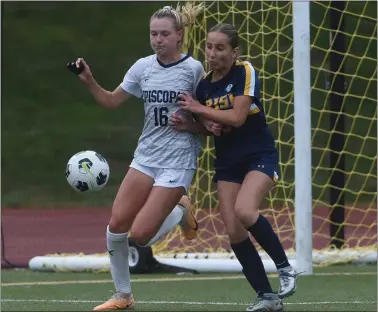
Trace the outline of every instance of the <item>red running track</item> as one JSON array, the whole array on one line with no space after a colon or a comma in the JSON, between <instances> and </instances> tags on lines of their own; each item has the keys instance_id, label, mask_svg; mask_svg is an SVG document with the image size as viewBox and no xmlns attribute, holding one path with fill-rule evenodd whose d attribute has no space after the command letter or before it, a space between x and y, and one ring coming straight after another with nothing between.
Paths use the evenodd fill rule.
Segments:
<instances>
[{"instance_id":1,"label":"red running track","mask_svg":"<svg viewBox=\"0 0 378 312\"><path fill-rule=\"evenodd\" d=\"M105 229L110 216L110 209L99 209L81 208L79 209L40 210L30 209L2 209L2 229L4 248L4 257L11 263L18 266L27 266L29 260L33 257L53 253L102 253L106 250ZM376 243L377 237L377 212L374 208L367 211L358 209L347 214L345 230L346 240L351 247L372 245ZM329 208L315 208L313 215L313 244L316 249L326 248L329 243L329 223L322 220L328 219ZM220 221L213 218L206 218L204 211L199 211L197 216L200 221L198 225L202 228L201 239L186 246L195 246L197 250L201 249L201 241L212 237L215 228L217 234L225 234L223 225ZM279 226L286 225L286 230L279 234L285 248L293 247L294 232L289 217L294 221L294 215L292 211L281 211L275 220ZM225 238L221 240L221 247L229 249L228 240ZM171 244L178 247L182 244L179 239ZM272 221L271 212L265 215ZM7 267L2 256L2 267ZM219 240L213 239L213 242L219 244Z\"/></svg>"}]
</instances>

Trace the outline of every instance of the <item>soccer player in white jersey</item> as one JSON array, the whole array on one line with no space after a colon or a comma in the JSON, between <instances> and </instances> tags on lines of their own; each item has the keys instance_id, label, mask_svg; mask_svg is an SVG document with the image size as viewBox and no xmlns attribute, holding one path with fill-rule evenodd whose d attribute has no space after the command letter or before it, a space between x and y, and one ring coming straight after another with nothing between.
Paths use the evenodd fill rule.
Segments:
<instances>
[{"instance_id":1,"label":"soccer player in white jersey","mask_svg":"<svg viewBox=\"0 0 378 312\"><path fill-rule=\"evenodd\" d=\"M183 16L177 11L169 7L164 7L153 14L150 21L150 41L155 54L139 59L127 72L121 84L112 92L103 89L93 77L89 67L82 58L76 60L76 69L85 68L78 76L99 103L108 108L115 108L133 95L144 100L145 119L144 127L130 167L119 189L113 204L111 216L107 229L107 247L110 258L110 269L117 292L107 301L93 309L98 311L123 309L132 310L135 304L131 291L128 261L128 235L139 245L151 245L177 225L181 226L183 233L187 239L194 239L198 228L197 223L190 209L190 200L183 194L187 193L197 166L197 157L200 151L199 137L192 133L178 131L168 125L168 121L171 115L178 111L177 96L185 92L193 94L204 73L203 65L188 55L182 54L180 49L184 36L184 27Z\"/></svg>"}]
</instances>

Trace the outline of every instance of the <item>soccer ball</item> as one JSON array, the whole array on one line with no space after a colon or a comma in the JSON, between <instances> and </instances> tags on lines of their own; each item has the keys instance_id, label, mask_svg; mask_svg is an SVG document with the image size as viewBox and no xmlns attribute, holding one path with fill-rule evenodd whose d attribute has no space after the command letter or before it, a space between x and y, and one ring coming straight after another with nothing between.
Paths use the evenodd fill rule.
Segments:
<instances>
[{"instance_id":1,"label":"soccer ball","mask_svg":"<svg viewBox=\"0 0 378 312\"><path fill-rule=\"evenodd\" d=\"M75 191L80 192L87 192L98 191L104 188L109 179L110 171L109 166L105 158L98 153L94 151L82 151L72 156L68 162L66 168L66 178L68 182Z\"/></svg>"}]
</instances>

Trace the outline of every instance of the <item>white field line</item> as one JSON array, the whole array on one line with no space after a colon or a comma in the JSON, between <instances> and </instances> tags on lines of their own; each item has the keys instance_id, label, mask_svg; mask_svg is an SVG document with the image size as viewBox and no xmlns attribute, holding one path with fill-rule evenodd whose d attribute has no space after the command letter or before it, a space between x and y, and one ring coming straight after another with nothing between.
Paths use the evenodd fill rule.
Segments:
<instances>
[{"instance_id":1,"label":"white field line","mask_svg":"<svg viewBox=\"0 0 378 312\"><path fill-rule=\"evenodd\" d=\"M148 278L132 279L132 283L157 282L167 282L190 281L201 281L224 280L233 280L244 279L245 277L241 275L234 275L232 276L227 276L205 277L172 277L168 278L164 277L158 278ZM113 283L109 278L104 280L84 280L52 281L21 282L5 283L1 283L1 287L33 286L54 285L60 285L83 284ZM377 275L377 272L357 272L353 273L343 272L335 273L316 273L312 276L340 276L363 275ZM277 278L277 275L270 275L268 276Z\"/></svg>"},{"instance_id":2,"label":"white field line","mask_svg":"<svg viewBox=\"0 0 378 312\"><path fill-rule=\"evenodd\" d=\"M229 302L202 302L180 301L137 301L137 304L172 304L195 305L247 305L251 303ZM90 303L99 303L104 301L92 300L71 300L37 299L1 299L1 302L15 302L22 303L20 302L52 303L69 303L73 304ZM324 301L322 302L285 302L285 305L315 305L338 304L373 304L378 301Z\"/></svg>"}]
</instances>

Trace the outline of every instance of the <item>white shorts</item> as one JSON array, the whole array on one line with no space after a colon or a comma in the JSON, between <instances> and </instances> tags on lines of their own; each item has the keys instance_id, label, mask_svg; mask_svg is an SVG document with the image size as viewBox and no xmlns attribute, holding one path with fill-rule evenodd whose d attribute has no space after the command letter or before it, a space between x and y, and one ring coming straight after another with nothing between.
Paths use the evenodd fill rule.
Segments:
<instances>
[{"instance_id":1,"label":"white shorts","mask_svg":"<svg viewBox=\"0 0 378 312\"><path fill-rule=\"evenodd\" d=\"M160 186L170 188L180 187L184 187L186 192L188 192L190 186L192 181L193 176L195 172L195 169L182 169L162 168L158 168L150 167L139 164L134 160L133 160L130 167L135 169L151 177L155 180L154 186Z\"/></svg>"}]
</instances>

